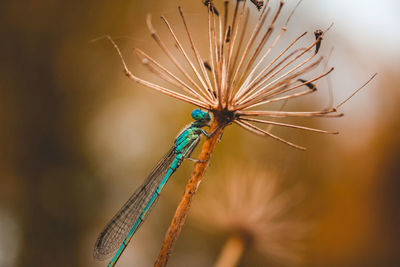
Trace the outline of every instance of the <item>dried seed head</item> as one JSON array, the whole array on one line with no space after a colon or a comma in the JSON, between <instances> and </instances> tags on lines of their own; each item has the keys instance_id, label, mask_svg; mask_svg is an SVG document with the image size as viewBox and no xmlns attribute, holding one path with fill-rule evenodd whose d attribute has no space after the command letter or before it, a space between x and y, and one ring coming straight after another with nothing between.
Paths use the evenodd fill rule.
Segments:
<instances>
[{"instance_id":1,"label":"dried seed head","mask_svg":"<svg viewBox=\"0 0 400 267\"><path fill-rule=\"evenodd\" d=\"M167 69L151 57L140 50L136 50L139 56L146 60L141 62L151 71L156 74L170 85L172 89L141 79L130 72L122 58L125 74L138 83L175 98L213 112L216 118L224 127L232 122L253 133L263 136L271 137L286 144L299 149L306 149L281 138L271 133L270 128L265 130L256 125L272 125L302 129L315 132L326 133L337 133L293 125L274 122L274 118L295 117L341 117L337 110L344 102L335 107L314 111L300 111L266 110L267 104L275 102L283 102L315 92L318 82L332 72L333 68L326 70L321 74L309 79L301 78L320 65L322 57L316 58L323 37L332 25L326 31L316 30L315 35L316 39L308 45L304 47L299 46L299 41L308 33L303 33L290 43L274 57L270 56L285 33L294 10L290 14L283 27L277 31L276 26L285 3L281 1L275 7L267 0L263 6L261 1L251 1L261 8L255 25L248 25L250 11L245 9L246 1L236 1L234 6L232 20L228 14L229 8L228 1L224 1L224 13L221 17L212 0L206 0L202 2L208 7L208 19L207 23L208 33L203 39L208 39L208 60L204 61L200 54L181 6L178 10L191 48L189 52L183 47L174 30L165 17L161 17L164 22L178 52L185 60L185 66L177 60L177 56L165 44L152 25L150 16L148 16L147 23L152 37L175 66L178 73ZM255 120L250 117L264 118ZM182 75L184 79L177 77ZM113 41L116 49L120 52Z\"/></svg>"},{"instance_id":2,"label":"dried seed head","mask_svg":"<svg viewBox=\"0 0 400 267\"><path fill-rule=\"evenodd\" d=\"M272 173L267 173L258 167L238 166L226 171L225 175L213 180L218 182L205 185L202 194L193 206L193 216L199 226L206 231L218 230L230 236L235 236L248 247L254 248L269 258L293 264L299 261L298 253L301 248L302 241L306 234L309 227L306 223L296 220L292 210L300 200L302 193L299 187L288 190L280 191L278 177Z\"/></svg>"}]
</instances>

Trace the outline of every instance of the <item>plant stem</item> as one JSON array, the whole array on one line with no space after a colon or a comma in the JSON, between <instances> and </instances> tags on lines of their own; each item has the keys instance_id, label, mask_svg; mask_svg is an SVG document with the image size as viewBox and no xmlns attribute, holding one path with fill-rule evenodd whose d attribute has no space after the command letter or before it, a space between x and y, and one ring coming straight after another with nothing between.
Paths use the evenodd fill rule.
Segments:
<instances>
[{"instance_id":1,"label":"plant stem","mask_svg":"<svg viewBox=\"0 0 400 267\"><path fill-rule=\"evenodd\" d=\"M228 239L223 248L219 256L215 265L215 267L236 267L243 253L245 245L242 238L234 235Z\"/></svg>"},{"instance_id":2,"label":"plant stem","mask_svg":"<svg viewBox=\"0 0 400 267\"><path fill-rule=\"evenodd\" d=\"M211 155L223 131L223 126L219 121L215 119L210 128L210 132L215 131L213 135L204 142L199 158L199 162L196 163L192 175L187 184L182 198L177 208L164 240L163 245L160 251L154 266L161 267L167 266L166 265L173 247L180 233L188 213L193 198L198 189L198 188L208 166Z\"/></svg>"}]
</instances>

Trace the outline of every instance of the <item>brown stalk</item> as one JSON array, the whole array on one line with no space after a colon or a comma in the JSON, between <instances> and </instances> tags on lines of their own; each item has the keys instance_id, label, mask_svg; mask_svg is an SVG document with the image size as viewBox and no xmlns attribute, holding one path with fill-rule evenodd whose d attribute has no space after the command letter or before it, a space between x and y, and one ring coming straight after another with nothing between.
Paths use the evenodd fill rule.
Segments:
<instances>
[{"instance_id":1,"label":"brown stalk","mask_svg":"<svg viewBox=\"0 0 400 267\"><path fill-rule=\"evenodd\" d=\"M231 46L229 49L228 57L229 57L228 61L231 63L232 58L234 49L233 49L236 43L236 39L238 35L238 31L241 25L241 21L244 15L244 20L241 32L240 33L239 42L233 59L232 64L229 64L230 68L229 71L230 75L236 68L237 62L238 62L242 46L244 42L246 31L249 19L249 14L250 12L248 8L245 12L245 3L244 1L237 25L235 26L234 37L232 41L231 42Z\"/></svg>"},{"instance_id":2,"label":"brown stalk","mask_svg":"<svg viewBox=\"0 0 400 267\"><path fill-rule=\"evenodd\" d=\"M238 80L238 86L240 86L243 82L245 78L250 70L252 65L259 55L261 51L270 37L274 30L274 25L281 11L284 4L282 0L279 7L270 23L270 25L265 33L261 39L249 61L243 71L239 79ZM282 34L286 31L286 28L282 28L283 33ZM279 35L278 37L278 41L280 39Z\"/></svg>"},{"instance_id":3,"label":"brown stalk","mask_svg":"<svg viewBox=\"0 0 400 267\"><path fill-rule=\"evenodd\" d=\"M128 68L125 61L119 48L111 37L107 35L106 37L112 44L116 50L119 56L121 61L124 68L124 72L126 76L135 82L143 85L164 94L175 98L200 107L207 109L211 108L210 107L209 105L203 102L198 100L176 92L163 87L144 80L139 78L132 73Z\"/></svg>"},{"instance_id":4,"label":"brown stalk","mask_svg":"<svg viewBox=\"0 0 400 267\"><path fill-rule=\"evenodd\" d=\"M169 79L175 81L174 85L196 97L197 97L206 103L207 101L205 98L200 95L188 85L171 72L156 61L140 49L137 48L133 51L138 55L141 62L148 67L155 68L148 63L151 63L161 70L156 72L162 79L163 77L163 73L170 77L169 78Z\"/></svg>"},{"instance_id":5,"label":"brown stalk","mask_svg":"<svg viewBox=\"0 0 400 267\"><path fill-rule=\"evenodd\" d=\"M245 129L249 130L249 131L258 135L271 137L272 138L290 146L297 149L302 150L306 150L306 148L295 144L277 136L273 134L268 131L262 129L256 126L252 125L252 124L241 119L236 119L238 120L234 120L234 123L238 123L237 124Z\"/></svg>"},{"instance_id":6,"label":"brown stalk","mask_svg":"<svg viewBox=\"0 0 400 267\"><path fill-rule=\"evenodd\" d=\"M320 40L320 36L313 44L306 48L303 48L297 49L290 54L285 58L280 61L276 66L272 68L269 72L265 73L283 54L293 45L301 38L307 33L304 33L301 35L293 42L274 60L265 68L261 71L259 75L263 74L263 76L252 82L252 85L246 90L251 91L255 91L262 86L273 77L279 73L287 67L292 63L301 57L307 52L314 47L316 43ZM282 64L298 52L302 52L288 62L283 66L276 71L275 70ZM274 71L275 71L271 76L270 74Z\"/></svg>"},{"instance_id":7,"label":"brown stalk","mask_svg":"<svg viewBox=\"0 0 400 267\"><path fill-rule=\"evenodd\" d=\"M361 90L370 82L377 76L377 73L375 73L370 79L359 88L355 91L347 98L344 100L334 108L332 109L335 111L337 110L344 104L349 100L356 94Z\"/></svg>"},{"instance_id":8,"label":"brown stalk","mask_svg":"<svg viewBox=\"0 0 400 267\"><path fill-rule=\"evenodd\" d=\"M304 50L298 55L292 59L283 66L277 70L268 77L267 76L276 68L274 68L264 75L262 79L267 78L261 82L254 88L251 90L254 91L251 95L246 98L247 99L258 96L259 93L273 84L280 80L284 77L288 75L292 72L301 67L313 58L316 54L314 54L295 67L288 71L284 74L277 78L273 81L265 85L266 82L270 80L287 67L292 63L301 57L313 47L314 47L317 42L316 40L314 43ZM242 99L239 103L241 104L244 100ZM263 87L260 89L258 88Z\"/></svg>"},{"instance_id":9,"label":"brown stalk","mask_svg":"<svg viewBox=\"0 0 400 267\"><path fill-rule=\"evenodd\" d=\"M237 111L236 114L242 116L262 116L278 118L293 117L329 117L334 118L343 116L343 113L332 113L337 111L333 109L329 110L317 111L302 112L288 111L263 111L265 110L257 111Z\"/></svg>"},{"instance_id":10,"label":"brown stalk","mask_svg":"<svg viewBox=\"0 0 400 267\"><path fill-rule=\"evenodd\" d=\"M247 24L249 20L249 11L248 9L246 15L244 15L245 7L245 2L244 0L237 23L236 22L236 17L235 15L232 24L232 31L233 35L228 49L227 70L227 89L226 87L227 95L227 101L228 101L227 105L231 105L232 95L232 91L230 86L231 82L231 76L234 68L235 68L241 49L244 40L245 34L245 30L242 30L240 34L239 41L234 58L232 58L233 54L233 50L236 44L236 40L238 37L238 30L241 26L241 23L244 16L244 21L242 28L245 29L247 28ZM238 1L237 4L238 6Z\"/></svg>"},{"instance_id":11,"label":"brown stalk","mask_svg":"<svg viewBox=\"0 0 400 267\"><path fill-rule=\"evenodd\" d=\"M151 16L152 15L148 14L146 20L147 25L150 32L151 36L171 61L177 68L185 77L199 92L203 92L203 90L190 76L181 65L178 61L169 50L159 36L157 32L153 26L151 20Z\"/></svg>"},{"instance_id":12,"label":"brown stalk","mask_svg":"<svg viewBox=\"0 0 400 267\"><path fill-rule=\"evenodd\" d=\"M232 93L234 92L233 88L234 88L240 71L250 51L264 24L269 14L270 9L265 6L264 7L259 16L256 24L247 43L237 67L235 67L233 77L229 86L232 88ZM240 53L239 49L237 53Z\"/></svg>"},{"instance_id":13,"label":"brown stalk","mask_svg":"<svg viewBox=\"0 0 400 267\"><path fill-rule=\"evenodd\" d=\"M211 30L212 44L214 49L213 52L214 52L215 66L213 68L215 75L216 83L215 81L216 86L216 90L218 102L218 107L222 107L221 96L222 94L220 84L221 79L220 64L221 64L219 56L219 48L217 40L217 32L215 14L211 12L211 17L212 21L211 26Z\"/></svg>"},{"instance_id":14,"label":"brown stalk","mask_svg":"<svg viewBox=\"0 0 400 267\"><path fill-rule=\"evenodd\" d=\"M272 98L265 101L260 102L256 104L250 106L245 109L247 109L251 108L255 106L266 104L279 101L286 100L293 98L299 97L302 96L313 93L314 92L318 89L315 88L314 89L310 89L288 95L282 96L283 97Z\"/></svg>"},{"instance_id":15,"label":"brown stalk","mask_svg":"<svg viewBox=\"0 0 400 267\"><path fill-rule=\"evenodd\" d=\"M245 244L244 239L234 235L229 238L226 242L215 264L215 267L232 267L237 266L241 258L245 248Z\"/></svg>"},{"instance_id":16,"label":"brown stalk","mask_svg":"<svg viewBox=\"0 0 400 267\"><path fill-rule=\"evenodd\" d=\"M212 87L211 82L207 73L204 66L203 61L195 45L191 34L186 21L183 11L181 7L178 7L179 12L187 34L194 54L196 58L196 60L206 80L208 87L207 93L208 93L213 100L213 102L215 101L215 97L214 96L211 92L212 92Z\"/></svg>"},{"instance_id":17,"label":"brown stalk","mask_svg":"<svg viewBox=\"0 0 400 267\"><path fill-rule=\"evenodd\" d=\"M161 267L166 266L168 260L172 249L180 233L186 218L193 198L196 192L208 166L211 155L223 131L224 125L218 118L215 118L211 126L210 131L211 132L215 131L213 135L204 142L201 152L199 156L199 161L195 165L192 175L187 184L182 198L177 208L164 240L163 245L160 251L154 266Z\"/></svg>"},{"instance_id":18,"label":"brown stalk","mask_svg":"<svg viewBox=\"0 0 400 267\"><path fill-rule=\"evenodd\" d=\"M302 86L306 86L311 83L315 81L319 81L322 78L330 74L334 69L335 68L331 68L330 70L311 80L307 81L304 82L295 86L288 88L283 87L278 85L278 87L274 89L274 88L263 93L263 92L246 101L237 108L240 109L246 109L257 106L262 105L268 102L271 98L294 90ZM318 61L314 63L316 63L317 66L319 63L319 61ZM308 67L313 67L312 65ZM298 72L301 73L302 71Z\"/></svg>"},{"instance_id":19,"label":"brown stalk","mask_svg":"<svg viewBox=\"0 0 400 267\"><path fill-rule=\"evenodd\" d=\"M161 18L165 23L167 26L170 33L174 39L177 46L179 50L185 58L185 59L195 74L195 75L200 82L202 84L203 88L208 88L208 84L207 86L196 68L192 62L189 58L186 52L182 46L173 30L170 25L167 19L163 16L161 16ZM202 94L206 97L207 97L209 101L213 101L212 100L209 94L208 95L205 93L209 91L207 90L201 90Z\"/></svg>"},{"instance_id":20,"label":"brown stalk","mask_svg":"<svg viewBox=\"0 0 400 267\"><path fill-rule=\"evenodd\" d=\"M245 121L252 122L261 123L263 124L286 127L298 129L300 129L313 132L328 134L338 134L338 132L334 131L336 132L327 131L319 129L312 128L296 125L284 123L277 122L271 121L262 120L250 118L242 118L240 119Z\"/></svg>"},{"instance_id":21,"label":"brown stalk","mask_svg":"<svg viewBox=\"0 0 400 267\"><path fill-rule=\"evenodd\" d=\"M217 95L218 98L218 91L215 91L217 87L217 81L216 72L215 70L216 64L213 63L215 62L214 55L214 50L212 35L211 12L212 13L210 9L209 8L208 15L208 32L209 50L209 59L211 63L212 75L213 80L214 84L214 91ZM219 104L219 99L218 101L218 106Z\"/></svg>"},{"instance_id":22,"label":"brown stalk","mask_svg":"<svg viewBox=\"0 0 400 267\"><path fill-rule=\"evenodd\" d=\"M303 34L298 37L284 50L261 71L259 73L248 85L246 90L239 90L237 95L235 99L236 100L247 94L248 92L252 90L254 84L255 85L258 81L258 80L269 68L271 66L277 61L279 60L281 56L287 52L294 44L304 36L308 33L306 32L303 33ZM284 62L287 60L283 60L278 66ZM255 69L259 66L257 65L254 69ZM296 54L298 50L296 50L295 52ZM289 57L286 58L290 58L290 55ZM260 62L261 64L261 59Z\"/></svg>"}]
</instances>

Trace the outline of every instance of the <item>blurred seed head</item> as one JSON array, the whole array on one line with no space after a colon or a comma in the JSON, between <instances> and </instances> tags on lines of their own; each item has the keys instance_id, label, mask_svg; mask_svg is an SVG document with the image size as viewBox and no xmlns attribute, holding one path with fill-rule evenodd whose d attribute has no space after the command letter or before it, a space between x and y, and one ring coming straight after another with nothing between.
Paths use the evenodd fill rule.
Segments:
<instances>
[{"instance_id":1,"label":"blurred seed head","mask_svg":"<svg viewBox=\"0 0 400 267\"><path fill-rule=\"evenodd\" d=\"M303 191L298 187L282 191L279 185L277 177L273 172L268 172L258 167L237 166L228 170L223 177L210 177L216 183L209 182L204 187L197 201L193 205L193 215L199 225L206 231L211 229L220 231L230 236L239 237L247 246L252 247L270 259L284 263L295 264L301 260L298 254L302 248L302 242L309 228L308 224L300 221L292 214L292 208L298 204Z\"/></svg>"}]
</instances>

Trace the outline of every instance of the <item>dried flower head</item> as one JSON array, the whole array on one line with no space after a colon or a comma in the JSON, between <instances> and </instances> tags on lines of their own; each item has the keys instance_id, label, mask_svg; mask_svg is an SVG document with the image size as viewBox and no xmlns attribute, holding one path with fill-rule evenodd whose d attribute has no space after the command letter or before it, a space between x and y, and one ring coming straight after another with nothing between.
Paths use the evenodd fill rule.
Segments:
<instances>
[{"instance_id":1,"label":"dried flower head","mask_svg":"<svg viewBox=\"0 0 400 267\"><path fill-rule=\"evenodd\" d=\"M267 173L260 168L239 166L229 170L224 177L220 177L212 186L208 183L198 201L194 203L194 214L199 224L206 229L216 229L235 237L247 246L253 247L266 256L277 261L294 264L299 261L298 252L307 229L306 224L297 221L290 214L291 209L295 206L301 193L299 188L295 188L280 193L277 176L270 172Z\"/></svg>"},{"instance_id":2,"label":"dried flower head","mask_svg":"<svg viewBox=\"0 0 400 267\"><path fill-rule=\"evenodd\" d=\"M271 133L271 126L294 128L318 133L333 134L338 133L275 121L274 118L297 117L338 117L343 116L336 110L363 87L359 89L347 99L336 106L316 111L299 111L269 110L270 103L281 102L283 107L288 100L311 94L317 90L318 82L332 72L333 68L329 70L325 67L322 74L307 79L303 78L322 63L322 57L318 57L322 40L326 31L319 30L314 33L315 39L306 46L301 46L299 41L308 33L301 34L279 52L273 51L285 33L294 10L290 14L280 29L276 31L276 26L284 5L283 1L270 5L270 1L250 1L250 6L246 9L247 0L236 0L233 9L233 15L230 17L230 0L224 0L223 8L218 11L213 0L203 0L208 11L207 36L208 56L201 55L194 40L194 35L181 7L178 8L190 49L185 49L173 28L165 17L161 17L171 37L175 43L174 52L166 45L151 23L151 15L147 16L147 25L152 37L177 70L168 69L139 48L134 50L143 65L172 87L167 87L139 78L129 70L116 44L108 37L120 55L126 75L134 81L159 92L207 110L213 113L214 119L210 127L211 135L204 143L202 150L168 230L157 260L154 266L165 266L185 220L192 200L208 165L211 154L223 132L225 126L234 123L247 130L258 135L271 137L283 143L299 149L306 149ZM278 230L282 233L293 225L284 222L274 223L289 200L272 201L273 206L265 206L259 201L266 193L262 191L264 185L254 179L249 190L255 191L250 195L237 196L240 192L229 194L233 199L232 205L248 205L252 206L251 212L246 214L246 220L238 221L236 226L260 248L264 246L267 253L284 255L288 250L276 245L279 242L266 242L275 238L279 240L282 235L273 236ZM250 7L260 10L255 25L249 25ZM261 129L258 125L267 125L270 129ZM184 64L178 60L178 56L184 57ZM243 206L241 210L245 210L250 206Z\"/></svg>"},{"instance_id":3,"label":"dried flower head","mask_svg":"<svg viewBox=\"0 0 400 267\"><path fill-rule=\"evenodd\" d=\"M223 16L216 8L213 0L202 1L208 8L208 47L209 52L206 60L200 54L185 16L181 7L178 8L191 49L190 54L183 46L169 22L163 15L162 18L180 54L185 60L185 64L180 63L176 56L166 45L152 25L150 14L147 18L147 24L152 37L174 65L179 74L183 76L184 80L140 49L134 49L141 61L147 68L173 87L167 88L139 78L130 72L121 56L125 69L126 75L134 81L167 95L213 112L215 117L223 127L233 122L247 130L258 135L267 136L299 149L305 149L273 134L268 130L262 129L254 124L271 125L300 129L319 133L332 134L338 133L273 121L274 118L295 117L339 117L344 114L337 112L337 108L342 105L345 101L336 106L317 111L301 111L297 112L265 109L272 102L283 102L316 92L317 87L314 83L332 72L333 68L313 78L306 80L301 78L321 64L322 57L317 57L325 31L315 30L315 38L308 46L298 47L299 40L306 36L306 32L300 35L276 56L272 58L271 53L287 30L287 26L295 10L293 10L278 33L273 37L277 22L285 3L281 0L276 7L271 7L269 1L251 1L260 11L255 25L249 27L250 8L246 8L246 1L236 0L232 18L229 15L229 0L224 0ZM119 53L118 47L113 43Z\"/></svg>"}]
</instances>

